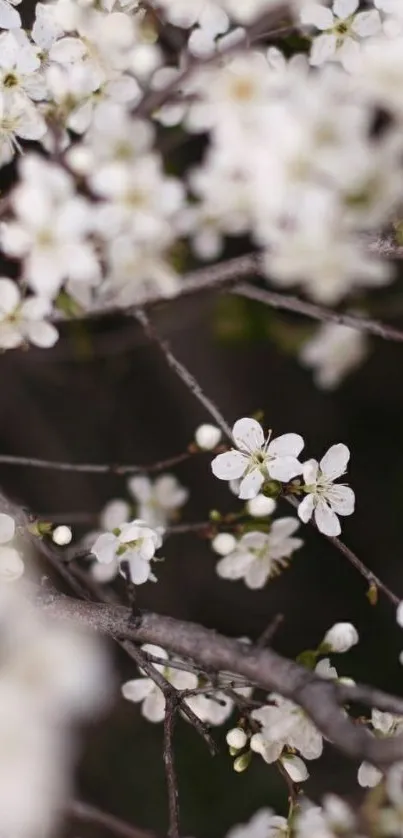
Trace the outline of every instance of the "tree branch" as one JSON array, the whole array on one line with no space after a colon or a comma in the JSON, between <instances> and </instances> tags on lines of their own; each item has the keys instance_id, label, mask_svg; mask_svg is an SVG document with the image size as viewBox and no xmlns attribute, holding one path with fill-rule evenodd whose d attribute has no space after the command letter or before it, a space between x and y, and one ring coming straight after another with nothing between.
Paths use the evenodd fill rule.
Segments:
<instances>
[{"instance_id":1,"label":"tree branch","mask_svg":"<svg viewBox=\"0 0 403 838\"><path fill-rule=\"evenodd\" d=\"M61 471L103 474L111 474L120 475L150 473L161 471L186 461L196 454L205 453L196 449L193 451L187 451L175 456L154 463L141 465L128 464L92 464L63 462L22 456L12 455L0 454L0 464L16 466L22 466Z\"/></svg>"},{"instance_id":2,"label":"tree branch","mask_svg":"<svg viewBox=\"0 0 403 838\"><path fill-rule=\"evenodd\" d=\"M71 817L78 820L83 823L89 823L108 830L118 838L156 838L156 836L151 832L132 825L111 814L105 812L97 807L81 801L71 801L66 808L66 813Z\"/></svg>"},{"instance_id":3,"label":"tree branch","mask_svg":"<svg viewBox=\"0 0 403 838\"><path fill-rule=\"evenodd\" d=\"M167 784L168 791L169 811L169 825L168 834L169 838L179 838L179 797L178 784L174 760L174 752L173 735L177 709L177 704L174 696L166 696L166 703L164 725L164 749L163 754Z\"/></svg>"},{"instance_id":4,"label":"tree branch","mask_svg":"<svg viewBox=\"0 0 403 838\"><path fill-rule=\"evenodd\" d=\"M188 657L201 666L210 670L231 672L242 676L252 683L266 690L276 692L293 701L304 709L325 737L350 758L367 761L382 768L403 759L403 736L378 740L344 714L343 703L359 702L403 715L403 700L367 686L339 684L320 677L296 663L280 656L270 649L246 645L198 625L151 613L143 614L137 626L132 626L130 609L116 605L108 605L75 600L55 592L48 592L42 602L40 589L36 603L55 618L74 621L104 634L138 643L148 642L160 645L177 654Z\"/></svg>"}]
</instances>

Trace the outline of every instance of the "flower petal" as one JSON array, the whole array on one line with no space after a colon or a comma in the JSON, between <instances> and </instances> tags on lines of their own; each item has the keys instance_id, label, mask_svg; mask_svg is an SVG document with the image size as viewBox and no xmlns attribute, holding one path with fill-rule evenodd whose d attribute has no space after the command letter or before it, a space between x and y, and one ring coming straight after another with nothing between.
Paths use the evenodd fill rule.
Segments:
<instances>
[{"instance_id":1,"label":"flower petal","mask_svg":"<svg viewBox=\"0 0 403 838\"><path fill-rule=\"evenodd\" d=\"M310 459L302 464L302 473L305 485L309 485L316 484L318 475L319 465L317 461L313 459Z\"/></svg>"},{"instance_id":2,"label":"flower petal","mask_svg":"<svg viewBox=\"0 0 403 838\"><path fill-rule=\"evenodd\" d=\"M229 480L242 477L247 467L248 461L245 455L237 451L233 450L219 455L212 461L211 466L214 475L222 480Z\"/></svg>"},{"instance_id":3,"label":"flower petal","mask_svg":"<svg viewBox=\"0 0 403 838\"><path fill-rule=\"evenodd\" d=\"M116 550L118 546L118 540L113 533L102 533L96 540L91 549L91 553L96 556L96 557L99 562L109 564L115 557Z\"/></svg>"},{"instance_id":4,"label":"flower petal","mask_svg":"<svg viewBox=\"0 0 403 838\"><path fill-rule=\"evenodd\" d=\"M251 418L242 418L235 423L232 430L232 434L237 447L247 452L254 451L263 447L265 439L263 430L260 424L255 420Z\"/></svg>"},{"instance_id":5,"label":"flower petal","mask_svg":"<svg viewBox=\"0 0 403 838\"><path fill-rule=\"evenodd\" d=\"M322 458L320 462L320 469L327 478L332 481L339 477L345 473L350 456L350 452L347 446L340 442L339 444L333 445Z\"/></svg>"},{"instance_id":6,"label":"flower petal","mask_svg":"<svg viewBox=\"0 0 403 838\"><path fill-rule=\"evenodd\" d=\"M315 521L318 528L325 535L332 537L340 535L341 529L340 524L336 514L335 514L324 500L320 499L315 510Z\"/></svg>"},{"instance_id":7,"label":"flower petal","mask_svg":"<svg viewBox=\"0 0 403 838\"><path fill-rule=\"evenodd\" d=\"M354 13L358 7L359 3L359 0L334 0L333 7L334 14L339 18L343 20L345 19Z\"/></svg>"},{"instance_id":8,"label":"flower petal","mask_svg":"<svg viewBox=\"0 0 403 838\"><path fill-rule=\"evenodd\" d=\"M260 559L254 559L245 575L245 584L251 589L259 589L263 588L268 578L270 570L270 561L264 561Z\"/></svg>"},{"instance_id":9,"label":"flower petal","mask_svg":"<svg viewBox=\"0 0 403 838\"><path fill-rule=\"evenodd\" d=\"M305 497L299 505L298 510L298 515L301 520L306 523L311 519L314 509L315 504L315 500L314 495L311 493Z\"/></svg>"},{"instance_id":10,"label":"flower petal","mask_svg":"<svg viewBox=\"0 0 403 838\"><path fill-rule=\"evenodd\" d=\"M142 715L150 721L156 723L162 721L165 715L165 699L163 694L159 688L155 687L153 691L145 700L142 706Z\"/></svg>"},{"instance_id":11,"label":"flower petal","mask_svg":"<svg viewBox=\"0 0 403 838\"><path fill-rule=\"evenodd\" d=\"M287 482L298 475L302 472L302 465L294 456L285 456L283 457L279 457L271 461L267 464L267 470L269 474L274 480L278 480L283 482Z\"/></svg>"},{"instance_id":12,"label":"flower petal","mask_svg":"<svg viewBox=\"0 0 403 838\"><path fill-rule=\"evenodd\" d=\"M24 564L21 557L17 551L13 547L2 546L0 549L0 580L3 582L10 582L15 581L23 575L24 571Z\"/></svg>"},{"instance_id":13,"label":"flower petal","mask_svg":"<svg viewBox=\"0 0 403 838\"><path fill-rule=\"evenodd\" d=\"M331 28L334 22L333 15L330 9L324 7L318 3L311 3L307 4L304 4L300 15L301 23L304 25L312 25L321 30L325 30Z\"/></svg>"},{"instance_id":14,"label":"flower petal","mask_svg":"<svg viewBox=\"0 0 403 838\"><path fill-rule=\"evenodd\" d=\"M240 485L239 498L241 499L248 500L254 498L258 495L264 481L264 477L261 471L257 467L243 478Z\"/></svg>"},{"instance_id":15,"label":"flower petal","mask_svg":"<svg viewBox=\"0 0 403 838\"><path fill-rule=\"evenodd\" d=\"M0 280L0 315L8 315L12 313L18 305L20 301L20 293L16 283L9 279L5 278Z\"/></svg>"},{"instance_id":16,"label":"flower petal","mask_svg":"<svg viewBox=\"0 0 403 838\"><path fill-rule=\"evenodd\" d=\"M267 449L270 456L283 457L293 456L295 458L299 456L304 446L304 440L299 434L293 433L288 433L282 435L271 441Z\"/></svg>"},{"instance_id":17,"label":"flower petal","mask_svg":"<svg viewBox=\"0 0 403 838\"><path fill-rule=\"evenodd\" d=\"M346 486L336 484L331 488L327 494L327 499L335 513L346 516L351 514L354 512L355 504L355 494L351 488Z\"/></svg>"},{"instance_id":18,"label":"flower petal","mask_svg":"<svg viewBox=\"0 0 403 838\"><path fill-rule=\"evenodd\" d=\"M216 566L216 573L222 578L233 580L239 579L243 577L254 559L252 555L245 551L237 550L221 559Z\"/></svg>"},{"instance_id":19,"label":"flower petal","mask_svg":"<svg viewBox=\"0 0 403 838\"><path fill-rule=\"evenodd\" d=\"M154 682L149 678L136 678L128 681L122 685L121 690L123 697L128 700L134 702L139 702L144 700L154 689Z\"/></svg>"}]
</instances>

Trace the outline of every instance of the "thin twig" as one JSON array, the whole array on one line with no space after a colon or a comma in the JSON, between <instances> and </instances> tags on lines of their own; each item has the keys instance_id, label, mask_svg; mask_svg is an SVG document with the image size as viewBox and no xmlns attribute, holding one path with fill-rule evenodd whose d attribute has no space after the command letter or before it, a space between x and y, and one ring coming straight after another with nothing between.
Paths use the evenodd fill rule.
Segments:
<instances>
[{"instance_id":1,"label":"thin twig","mask_svg":"<svg viewBox=\"0 0 403 838\"><path fill-rule=\"evenodd\" d=\"M337 549L359 572L366 580L370 587L374 586L383 592L396 607L400 602L400 598L390 590L386 584L382 582L376 574L366 566L350 548L336 536L328 536L321 532L328 541L334 545ZM284 499L297 510L299 505L295 497L288 496ZM309 522L318 530L314 519Z\"/></svg>"},{"instance_id":2,"label":"thin twig","mask_svg":"<svg viewBox=\"0 0 403 838\"><path fill-rule=\"evenodd\" d=\"M399 330L375 320L337 312L325 307L310 303L293 296L277 293L245 283L239 283L232 290L233 294L257 301L276 309L286 310L310 318L325 322L331 322L349 327L359 331L366 332L390 341L403 342L403 331Z\"/></svg>"},{"instance_id":3,"label":"thin twig","mask_svg":"<svg viewBox=\"0 0 403 838\"><path fill-rule=\"evenodd\" d=\"M161 338L155 327L143 309L137 309L135 316L142 326L149 339L157 345L165 357L168 364L183 382L188 389L206 409L214 419L226 436L232 439L231 429L220 412L211 399L207 397L195 378L189 371L176 357L172 352L167 342Z\"/></svg>"},{"instance_id":4,"label":"thin twig","mask_svg":"<svg viewBox=\"0 0 403 838\"><path fill-rule=\"evenodd\" d=\"M177 705L173 696L166 697L166 703L164 725L164 749L163 754L168 792L169 814L169 825L168 834L169 838L179 838L179 796L177 776L175 768L174 755L173 734L176 717Z\"/></svg>"},{"instance_id":5,"label":"thin twig","mask_svg":"<svg viewBox=\"0 0 403 838\"><path fill-rule=\"evenodd\" d=\"M277 614L269 623L268 625L256 641L256 645L261 648L270 645L279 627L284 620L284 616L281 614Z\"/></svg>"},{"instance_id":6,"label":"thin twig","mask_svg":"<svg viewBox=\"0 0 403 838\"><path fill-rule=\"evenodd\" d=\"M156 838L156 836L151 832L132 825L113 815L85 802L76 800L69 803L65 809L68 815L84 823L89 823L107 830L119 838Z\"/></svg>"},{"instance_id":7,"label":"thin twig","mask_svg":"<svg viewBox=\"0 0 403 838\"><path fill-rule=\"evenodd\" d=\"M74 463L48 460L44 459L13 455L0 454L0 464L16 466L22 466L61 471L119 475L149 473L157 472L176 465L188 460L197 453L205 453L196 449L193 451L187 451L169 458L154 463L141 465L101 464L96 464Z\"/></svg>"}]
</instances>

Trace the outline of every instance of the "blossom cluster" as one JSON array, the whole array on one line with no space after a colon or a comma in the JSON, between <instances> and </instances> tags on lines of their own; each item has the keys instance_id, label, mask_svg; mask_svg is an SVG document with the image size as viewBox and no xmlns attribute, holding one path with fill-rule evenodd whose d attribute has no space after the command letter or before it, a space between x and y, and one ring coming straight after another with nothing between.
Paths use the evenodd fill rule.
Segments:
<instances>
[{"instance_id":1,"label":"blossom cluster","mask_svg":"<svg viewBox=\"0 0 403 838\"><path fill-rule=\"evenodd\" d=\"M30 150L19 162L17 186L6 195L0 234L0 250L20 265L20 280L3 277L0 284L0 346L10 349L28 341L44 349L57 341L56 315L96 311L108 305L127 306L154 294L173 295L182 287L175 255L178 243L202 259L217 259L225 250L227 237L247 234L262 252L268 279L284 287L300 285L313 299L333 305L359 288L384 286L394 277L389 264L368 251L365 237L398 218L402 192L403 26L400 4L377 0L362 7L358 0L334 0L333 5L301 0L283 5L273 0L152 0L161 18L182 29L186 44L175 63L166 63L164 48L145 8L130 0L94 2L67 0L37 3L32 28L23 30L16 1L1 0L0 23L0 166L9 163L27 141L40 147L45 157ZM178 125L185 139L201 132L207 139L200 164L183 172L173 171L160 133ZM286 7L307 46L288 60L279 47L265 48L253 34L266 21L273 26ZM344 363L319 376L330 387L344 370ZM318 345L304 356L307 364L320 364ZM387 115L380 130L372 129L380 110ZM357 364L363 350L358 346L350 351Z\"/></svg>"},{"instance_id":2,"label":"blossom cluster","mask_svg":"<svg viewBox=\"0 0 403 838\"><path fill-rule=\"evenodd\" d=\"M329 536L337 536L341 530L338 516L350 515L354 510L355 498L353 490L346 485L335 483L338 478L345 474L350 455L349 449L342 443L333 445L318 463L314 458L301 463L298 458L304 446L304 442L301 436L291 432L271 440L271 433L265 438L264 432L260 424L252 418L241 418L233 425L232 434L236 448L216 456L212 463L212 470L215 476L222 480L239 480L238 496L242 499L253 499L267 483L278 494L289 484L290 492L295 495L305 494L298 507L298 515L305 524L314 515L316 525L320 531ZM289 519L285 519L284 528L289 527ZM301 477L297 483L293 479ZM293 530L288 531L289 536Z\"/></svg>"}]
</instances>

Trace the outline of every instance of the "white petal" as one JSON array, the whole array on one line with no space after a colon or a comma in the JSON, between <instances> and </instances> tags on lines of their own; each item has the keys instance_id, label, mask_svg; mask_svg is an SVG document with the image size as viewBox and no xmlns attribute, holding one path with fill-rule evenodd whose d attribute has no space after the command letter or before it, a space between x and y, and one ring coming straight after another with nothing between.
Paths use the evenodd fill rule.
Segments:
<instances>
[{"instance_id":1,"label":"white petal","mask_svg":"<svg viewBox=\"0 0 403 838\"><path fill-rule=\"evenodd\" d=\"M31 343L41 348L50 348L58 341L59 335L57 328L52 324L45 321L35 321L34 320L25 322L23 330L26 336Z\"/></svg>"},{"instance_id":2,"label":"white petal","mask_svg":"<svg viewBox=\"0 0 403 838\"><path fill-rule=\"evenodd\" d=\"M151 482L149 478L145 476L137 476L129 479L127 484L130 492L136 500L144 503L149 501L151 497L152 491L152 487Z\"/></svg>"},{"instance_id":3,"label":"white petal","mask_svg":"<svg viewBox=\"0 0 403 838\"><path fill-rule=\"evenodd\" d=\"M369 37L378 33L381 28L381 20L379 14L376 10L371 10L373 11L359 13L355 18L351 30L362 37Z\"/></svg>"},{"instance_id":4,"label":"white petal","mask_svg":"<svg viewBox=\"0 0 403 838\"><path fill-rule=\"evenodd\" d=\"M49 299L41 297L30 297L23 302L20 308L20 316L25 319L36 320L41 320L45 317L51 315L52 307Z\"/></svg>"},{"instance_id":5,"label":"white petal","mask_svg":"<svg viewBox=\"0 0 403 838\"><path fill-rule=\"evenodd\" d=\"M239 550L240 551L235 551L219 561L216 566L216 573L222 578L236 580L243 577L254 558L248 552Z\"/></svg>"},{"instance_id":6,"label":"white petal","mask_svg":"<svg viewBox=\"0 0 403 838\"><path fill-rule=\"evenodd\" d=\"M243 478L240 485L239 498L242 499L248 500L256 497L260 490L264 481L264 477L260 470L257 467Z\"/></svg>"},{"instance_id":7,"label":"white petal","mask_svg":"<svg viewBox=\"0 0 403 838\"><path fill-rule=\"evenodd\" d=\"M329 480L333 480L339 477L345 473L350 456L350 452L348 448L345 444L340 443L332 446L323 457L320 462L320 466L321 470Z\"/></svg>"},{"instance_id":8,"label":"white petal","mask_svg":"<svg viewBox=\"0 0 403 838\"><path fill-rule=\"evenodd\" d=\"M266 583L270 569L269 563L258 559L255 559L245 574L245 584L251 589L262 589Z\"/></svg>"},{"instance_id":9,"label":"white petal","mask_svg":"<svg viewBox=\"0 0 403 838\"><path fill-rule=\"evenodd\" d=\"M284 456L282 457L278 457L267 464L267 469L269 474L274 480L278 480L283 482L287 482L298 475L302 472L302 465L294 456Z\"/></svg>"},{"instance_id":10,"label":"white petal","mask_svg":"<svg viewBox=\"0 0 403 838\"><path fill-rule=\"evenodd\" d=\"M367 787L372 788L379 784L381 780L383 775L377 768L366 762L362 762L359 768L357 777L359 785L362 787Z\"/></svg>"},{"instance_id":11,"label":"white petal","mask_svg":"<svg viewBox=\"0 0 403 838\"><path fill-rule=\"evenodd\" d=\"M335 14L339 18L343 20L345 19L354 13L358 7L359 3L359 0L334 0L333 6L333 10Z\"/></svg>"},{"instance_id":12,"label":"white petal","mask_svg":"<svg viewBox=\"0 0 403 838\"><path fill-rule=\"evenodd\" d=\"M316 38L313 42L309 60L312 66L319 66L335 56L337 48L337 39L335 35L330 34L330 35L325 34Z\"/></svg>"},{"instance_id":13,"label":"white petal","mask_svg":"<svg viewBox=\"0 0 403 838\"><path fill-rule=\"evenodd\" d=\"M129 566L131 579L134 584L137 585L143 584L148 581L150 574L150 567L149 562L143 559L137 554L129 553L128 556Z\"/></svg>"},{"instance_id":14,"label":"white petal","mask_svg":"<svg viewBox=\"0 0 403 838\"><path fill-rule=\"evenodd\" d=\"M24 565L20 555L14 548L1 546L0 549L0 581L15 581L23 575L24 571Z\"/></svg>"},{"instance_id":15,"label":"white petal","mask_svg":"<svg viewBox=\"0 0 403 838\"><path fill-rule=\"evenodd\" d=\"M232 434L237 447L248 452L254 451L260 449L264 444L265 439L263 430L261 426L256 420L249 418L242 418L235 423L232 430Z\"/></svg>"},{"instance_id":16,"label":"white petal","mask_svg":"<svg viewBox=\"0 0 403 838\"><path fill-rule=\"evenodd\" d=\"M9 279L5 278L0 280L0 316L3 314L10 315L16 308L20 301L20 293L16 283Z\"/></svg>"},{"instance_id":17,"label":"white petal","mask_svg":"<svg viewBox=\"0 0 403 838\"><path fill-rule=\"evenodd\" d=\"M118 539L111 533L102 533L96 540L91 549L91 553L96 556L99 562L109 564L115 557L116 550L119 545Z\"/></svg>"},{"instance_id":18,"label":"white petal","mask_svg":"<svg viewBox=\"0 0 403 838\"><path fill-rule=\"evenodd\" d=\"M298 783L305 781L309 778L309 774L305 764L302 759L295 755L291 755L280 759L285 769L291 778L293 782Z\"/></svg>"},{"instance_id":19,"label":"white petal","mask_svg":"<svg viewBox=\"0 0 403 838\"><path fill-rule=\"evenodd\" d=\"M157 686L154 691L146 698L142 706L142 713L145 718L152 722L159 722L163 720L165 715L165 699L163 694Z\"/></svg>"},{"instance_id":20,"label":"white petal","mask_svg":"<svg viewBox=\"0 0 403 838\"><path fill-rule=\"evenodd\" d=\"M286 457L291 456L298 457L304 446L304 440L299 434L291 433L284 434L271 441L268 447L268 452L271 456Z\"/></svg>"},{"instance_id":21,"label":"white petal","mask_svg":"<svg viewBox=\"0 0 403 838\"><path fill-rule=\"evenodd\" d=\"M315 510L315 521L318 528L323 534L331 537L338 536L341 531L340 523L336 515L324 501L320 498Z\"/></svg>"},{"instance_id":22,"label":"white petal","mask_svg":"<svg viewBox=\"0 0 403 838\"><path fill-rule=\"evenodd\" d=\"M317 461L313 459L311 459L303 463L302 468L302 473L305 484L309 486L311 485L315 485L317 481L319 465Z\"/></svg>"},{"instance_id":23,"label":"white petal","mask_svg":"<svg viewBox=\"0 0 403 838\"><path fill-rule=\"evenodd\" d=\"M315 502L314 496L310 493L305 497L299 505L298 510L298 515L303 522L306 523L311 519L314 508Z\"/></svg>"},{"instance_id":24,"label":"white petal","mask_svg":"<svg viewBox=\"0 0 403 838\"><path fill-rule=\"evenodd\" d=\"M100 523L102 528L111 531L116 528L121 528L122 525L128 521L130 512L129 504L122 499L113 499L106 504L100 516Z\"/></svg>"},{"instance_id":25,"label":"white petal","mask_svg":"<svg viewBox=\"0 0 403 838\"><path fill-rule=\"evenodd\" d=\"M213 474L220 479L225 480L229 480L242 477L247 467L248 461L247 457L240 452L234 450L218 455L211 463Z\"/></svg>"},{"instance_id":26,"label":"white petal","mask_svg":"<svg viewBox=\"0 0 403 838\"><path fill-rule=\"evenodd\" d=\"M19 12L11 6L4 0L0 0L0 29L12 29L21 27L21 18Z\"/></svg>"},{"instance_id":27,"label":"white petal","mask_svg":"<svg viewBox=\"0 0 403 838\"><path fill-rule=\"evenodd\" d=\"M4 513L0 513L0 545L9 542L13 538L15 531L15 523L14 519L10 516Z\"/></svg>"},{"instance_id":28,"label":"white petal","mask_svg":"<svg viewBox=\"0 0 403 838\"><path fill-rule=\"evenodd\" d=\"M50 50L49 60L62 63L74 63L79 61L86 55L86 48L83 42L79 38L65 37L53 44Z\"/></svg>"},{"instance_id":29,"label":"white petal","mask_svg":"<svg viewBox=\"0 0 403 838\"><path fill-rule=\"evenodd\" d=\"M324 7L318 3L313 3L309 4L304 4L300 17L301 23L304 25L312 25L321 30L325 30L331 28L333 25L333 15L330 9Z\"/></svg>"},{"instance_id":30,"label":"white petal","mask_svg":"<svg viewBox=\"0 0 403 838\"><path fill-rule=\"evenodd\" d=\"M329 491L327 495L327 499L331 506L334 512L340 515L350 515L354 512L355 504L355 495L352 489L346 486L335 484Z\"/></svg>"},{"instance_id":31,"label":"white petal","mask_svg":"<svg viewBox=\"0 0 403 838\"><path fill-rule=\"evenodd\" d=\"M135 702L143 701L155 688L154 683L150 678L137 678L139 679L134 679L127 682L122 685L121 690L123 697L128 700Z\"/></svg>"}]
</instances>

